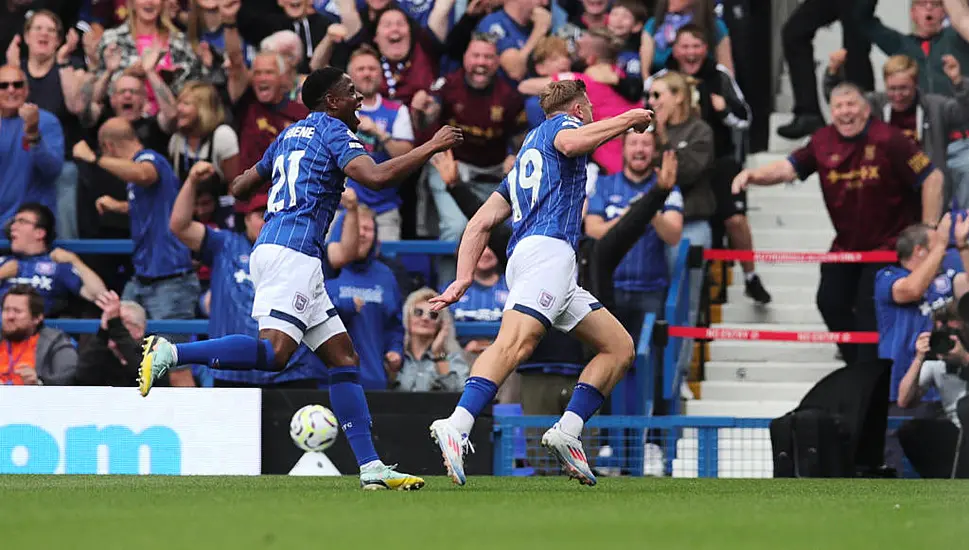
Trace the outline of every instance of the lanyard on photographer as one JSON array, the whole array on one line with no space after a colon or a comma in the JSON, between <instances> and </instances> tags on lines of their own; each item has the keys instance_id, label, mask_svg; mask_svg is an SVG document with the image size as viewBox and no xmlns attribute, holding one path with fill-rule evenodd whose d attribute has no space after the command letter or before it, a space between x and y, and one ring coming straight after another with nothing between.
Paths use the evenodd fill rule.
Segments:
<instances>
[{"instance_id":1,"label":"lanyard on photographer","mask_svg":"<svg viewBox=\"0 0 969 550\"><path fill-rule=\"evenodd\" d=\"M12 346L10 341L5 342L7 350L7 370L3 373L6 381L3 383L6 385L13 385L12 377L15 373L15 367L26 351L28 346L25 344L15 358L13 355Z\"/></svg>"}]
</instances>

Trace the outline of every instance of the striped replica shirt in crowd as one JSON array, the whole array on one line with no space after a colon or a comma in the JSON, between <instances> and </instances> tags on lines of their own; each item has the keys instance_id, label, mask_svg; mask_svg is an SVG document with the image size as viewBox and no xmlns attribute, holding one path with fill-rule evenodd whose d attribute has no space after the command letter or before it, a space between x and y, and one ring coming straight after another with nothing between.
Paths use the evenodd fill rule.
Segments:
<instances>
[{"instance_id":1,"label":"striped replica shirt in crowd","mask_svg":"<svg viewBox=\"0 0 969 550\"><path fill-rule=\"evenodd\" d=\"M260 177L273 180L269 194L265 224L255 244L274 244L289 248L311 257L318 258L322 256L325 237L345 186L344 167L356 157L367 154L365 147L342 121L320 112L313 112L307 118L292 125L271 144L256 167Z\"/></svg>"},{"instance_id":2,"label":"striped replica shirt in crowd","mask_svg":"<svg viewBox=\"0 0 969 550\"><path fill-rule=\"evenodd\" d=\"M665 243L661 240L654 227L650 224L643 235L623 258L615 270L613 278L615 288L627 291L640 292L662 291L666 289L669 283L665 249ZM654 186L657 179L655 173L639 184L630 180L621 172L616 174L601 177L597 180L595 192L589 197L588 214L598 215L607 221L620 217L635 199L641 198ZM683 197L678 188L674 187L660 212L674 211L683 212Z\"/></svg>"},{"instance_id":3,"label":"striped replica shirt in crowd","mask_svg":"<svg viewBox=\"0 0 969 550\"><path fill-rule=\"evenodd\" d=\"M583 204L586 197L586 176L587 154L570 159L555 148L554 140L560 130L580 128L582 121L562 113L547 120L528 134L517 156L514 167L496 190L511 204L513 229L507 252L510 258L517 243L529 236L546 236L566 241L573 249L577 247L580 235Z\"/></svg>"},{"instance_id":4,"label":"striped replica shirt in crowd","mask_svg":"<svg viewBox=\"0 0 969 550\"><path fill-rule=\"evenodd\" d=\"M408 107L396 102L382 98L378 93L376 104L369 107L363 105L359 111L359 115L369 117L380 130L388 132L393 140L413 142L415 138ZM398 187L391 187L379 190L370 189L349 178L346 185L355 189L361 203L367 206L377 214L383 213L399 207L401 203ZM391 155L387 151L385 146L380 144L375 136L358 131L357 136L375 162L379 164L391 159Z\"/></svg>"},{"instance_id":5,"label":"striped replica shirt in crowd","mask_svg":"<svg viewBox=\"0 0 969 550\"><path fill-rule=\"evenodd\" d=\"M127 188L132 239L134 243L133 266L137 276L150 278L165 277L192 270L191 252L169 229L169 221L173 206L181 184L165 156L150 149L144 149L133 158L135 163L148 162L152 163L158 173L158 180L150 186L142 186L128 181Z\"/></svg>"}]
</instances>

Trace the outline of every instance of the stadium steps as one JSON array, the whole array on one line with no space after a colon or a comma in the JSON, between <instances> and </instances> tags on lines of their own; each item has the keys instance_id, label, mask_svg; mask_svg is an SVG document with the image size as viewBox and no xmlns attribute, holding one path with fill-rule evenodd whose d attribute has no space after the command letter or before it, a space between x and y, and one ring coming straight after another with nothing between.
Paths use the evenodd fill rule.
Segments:
<instances>
[{"instance_id":1,"label":"stadium steps","mask_svg":"<svg viewBox=\"0 0 969 550\"><path fill-rule=\"evenodd\" d=\"M799 399L787 399L843 365L835 359L836 346L779 342L714 341L707 344L706 378L701 384L701 399L685 403L686 415L774 418L797 407ZM748 213L756 250L826 251L834 234L822 197L819 179L816 174L805 182L750 188ZM759 264L757 271L774 300L763 313L743 295L743 277L738 264L728 282L728 302L720 309L720 321L737 328L769 328L773 330L827 330L819 321L814 301L819 277L819 266L810 264ZM768 430L720 429L718 477L772 477L772 461ZM774 106L779 112L771 115L769 151L749 156L747 167L757 167L785 157L809 140L785 140L776 134L776 128L790 121L793 104L789 77L783 74ZM697 454L698 444L695 431L685 430L677 445L677 455L672 464L673 477L696 477L698 473ZM836 23L817 32L814 42L819 92L829 54L842 47L841 27ZM910 30L909 7L907 2L878 2L876 13L883 23L905 32ZM876 88L884 89L880 68L887 57L874 47L872 53ZM800 309L803 322L790 323ZM822 100L821 106L825 116L829 116L828 104ZM726 396L743 397L749 395L749 399L736 400L721 399Z\"/></svg>"},{"instance_id":2,"label":"stadium steps","mask_svg":"<svg viewBox=\"0 0 969 550\"><path fill-rule=\"evenodd\" d=\"M772 383L814 383L824 376L842 366L842 363L836 361L818 362L786 362L764 361L759 362L747 361L708 361L705 366L706 380L701 384L707 384L717 382L741 382L747 384Z\"/></svg>"}]
</instances>

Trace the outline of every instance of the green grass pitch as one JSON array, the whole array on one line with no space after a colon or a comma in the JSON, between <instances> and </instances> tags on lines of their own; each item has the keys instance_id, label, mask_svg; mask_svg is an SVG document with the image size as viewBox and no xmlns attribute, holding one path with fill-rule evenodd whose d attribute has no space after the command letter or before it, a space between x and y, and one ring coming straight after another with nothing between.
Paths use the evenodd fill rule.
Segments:
<instances>
[{"instance_id":1,"label":"green grass pitch","mask_svg":"<svg viewBox=\"0 0 969 550\"><path fill-rule=\"evenodd\" d=\"M471 478L465 488L454 487L446 478L431 478L420 492L362 492L355 477L332 478L271 476L198 478L77 476L1 476L0 481L0 548L5 550L38 549L112 550L265 549L477 549L699 549L788 550L806 549L969 548L969 483L960 481L604 479L593 489L560 478Z\"/></svg>"}]
</instances>

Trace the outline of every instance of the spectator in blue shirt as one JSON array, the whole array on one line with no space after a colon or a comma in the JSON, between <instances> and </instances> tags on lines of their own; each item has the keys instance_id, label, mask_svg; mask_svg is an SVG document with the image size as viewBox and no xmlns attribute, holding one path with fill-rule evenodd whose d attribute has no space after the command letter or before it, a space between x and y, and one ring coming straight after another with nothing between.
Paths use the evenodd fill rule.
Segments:
<instances>
[{"instance_id":1,"label":"spectator in blue shirt","mask_svg":"<svg viewBox=\"0 0 969 550\"><path fill-rule=\"evenodd\" d=\"M194 319L200 285L193 268L189 249L169 230L169 219L180 185L172 167L163 154L143 147L131 124L125 118L115 117L104 123L98 134L102 156L96 155L84 140L75 145L73 153L76 159L96 165L127 183L128 200L125 204L130 218L132 239L134 243L133 263L135 275L125 286L122 298L126 301L135 301L144 307L150 319ZM172 380L173 385L178 385L181 381Z\"/></svg>"},{"instance_id":2,"label":"spectator in blue shirt","mask_svg":"<svg viewBox=\"0 0 969 550\"><path fill-rule=\"evenodd\" d=\"M503 75L515 82L522 80L526 76L528 58L540 40L546 36L551 28L551 13L541 6L546 3L545 0L506 0L501 10L496 11L484 17L478 24L476 32L492 34L497 38L497 47L500 58L500 64Z\"/></svg>"},{"instance_id":3,"label":"spectator in blue shirt","mask_svg":"<svg viewBox=\"0 0 969 550\"><path fill-rule=\"evenodd\" d=\"M610 33L622 41L623 45L617 57L619 67L629 76L642 76L642 66L639 56L641 41L642 30L648 17L648 10L641 0L619 0L612 5L607 21L607 27Z\"/></svg>"},{"instance_id":4,"label":"spectator in blue shirt","mask_svg":"<svg viewBox=\"0 0 969 550\"><path fill-rule=\"evenodd\" d=\"M616 315L633 337L638 340L645 313L662 314L666 291L669 285L669 272L666 259L666 245L677 245L681 236L683 224L683 199L678 187L673 187L660 212L653 217L651 225L618 265L613 276ZM626 133L623 138L623 172L598 178L595 191L589 198L588 211L584 221L584 233L599 240L619 220L633 202L640 199L662 178L673 182L676 178L676 157L674 152L665 152L661 170L656 165L657 156L654 135L650 133Z\"/></svg>"},{"instance_id":5,"label":"spectator in blue shirt","mask_svg":"<svg viewBox=\"0 0 969 550\"><path fill-rule=\"evenodd\" d=\"M216 338L232 334L258 335L258 324L251 315L254 296L254 290L249 271L249 253L263 226L267 200L265 195L257 197L249 203L239 232L216 229L193 220L195 196L200 191L200 185L214 174L214 165L201 160L193 166L173 205L169 228L175 236L192 251L198 253L203 264L211 267L211 289L202 298L202 311L210 317L208 337ZM301 346L282 372L220 369L204 367L200 372L200 378L213 377L216 386L279 386L315 388L327 380L326 367L306 346ZM348 214L340 241L328 244L323 261L326 276L331 277L356 256L357 228L356 221L356 197L352 190L346 190L342 202Z\"/></svg>"},{"instance_id":6,"label":"spectator in blue shirt","mask_svg":"<svg viewBox=\"0 0 969 550\"><path fill-rule=\"evenodd\" d=\"M725 24L716 14L714 0L658 0L654 17L648 19L643 28L640 51L640 60L643 74L651 74L665 65L672 52L678 29L691 22L700 27L707 36L706 42L713 45L715 49L709 53L716 61L733 73L734 69L729 32Z\"/></svg>"},{"instance_id":7,"label":"spectator in blue shirt","mask_svg":"<svg viewBox=\"0 0 969 550\"><path fill-rule=\"evenodd\" d=\"M8 234L12 255L0 258L0 293L15 284L30 285L44 300L44 313L47 318L56 317L68 304L70 297L79 296L91 302L106 291L105 285L98 275L72 252L61 249L50 250L55 236L55 217L49 208L38 203L24 203L8 225Z\"/></svg>"},{"instance_id":8,"label":"spectator in blue shirt","mask_svg":"<svg viewBox=\"0 0 969 550\"><path fill-rule=\"evenodd\" d=\"M937 230L921 224L910 226L900 233L896 247L900 264L887 267L877 272L874 288L874 298L879 339L878 357L892 361L891 385L889 397L892 402L898 401L899 386L916 353L916 341L919 334L932 330L932 313L943 308L969 290L969 278L958 263L947 257L946 248L950 237L951 215L947 214L940 223ZM934 389L923 395L923 404L913 410L904 410L893 403L889 408L888 416L906 416L925 417L934 415L939 395ZM965 262L969 258L969 247L966 240L969 233L969 219L963 216L955 224L955 244ZM886 464L901 471L903 452L893 432L886 440Z\"/></svg>"},{"instance_id":9,"label":"spectator in blue shirt","mask_svg":"<svg viewBox=\"0 0 969 550\"><path fill-rule=\"evenodd\" d=\"M379 92L382 76L380 54L371 47L365 45L356 50L351 56L347 72L352 80L357 92L363 96L358 115L360 122L357 131L357 136L375 162L380 163L404 154L413 149L414 133L409 110L407 106L383 97ZM399 241L401 230L400 197L396 186L375 191L349 178L346 186L355 190L361 203L375 212L378 241Z\"/></svg>"},{"instance_id":10,"label":"spectator in blue shirt","mask_svg":"<svg viewBox=\"0 0 969 550\"><path fill-rule=\"evenodd\" d=\"M326 289L343 322L359 356L361 385L366 389L383 390L388 388L389 375L394 376L402 368L403 351L402 298L394 273L388 266L376 258L378 244L375 238L374 212L365 207L358 207L359 238L357 252L352 261L344 267L336 278L326 280ZM341 215L334 223L333 234L341 234L345 215Z\"/></svg>"},{"instance_id":11,"label":"spectator in blue shirt","mask_svg":"<svg viewBox=\"0 0 969 550\"><path fill-rule=\"evenodd\" d=\"M19 206L25 202L39 202L54 211L56 207L56 191L54 183L62 170L64 159L64 138L60 123L54 115L26 101L29 91L25 74L19 67L7 65L0 68L0 145L0 222L5 222L13 217Z\"/></svg>"}]
</instances>

